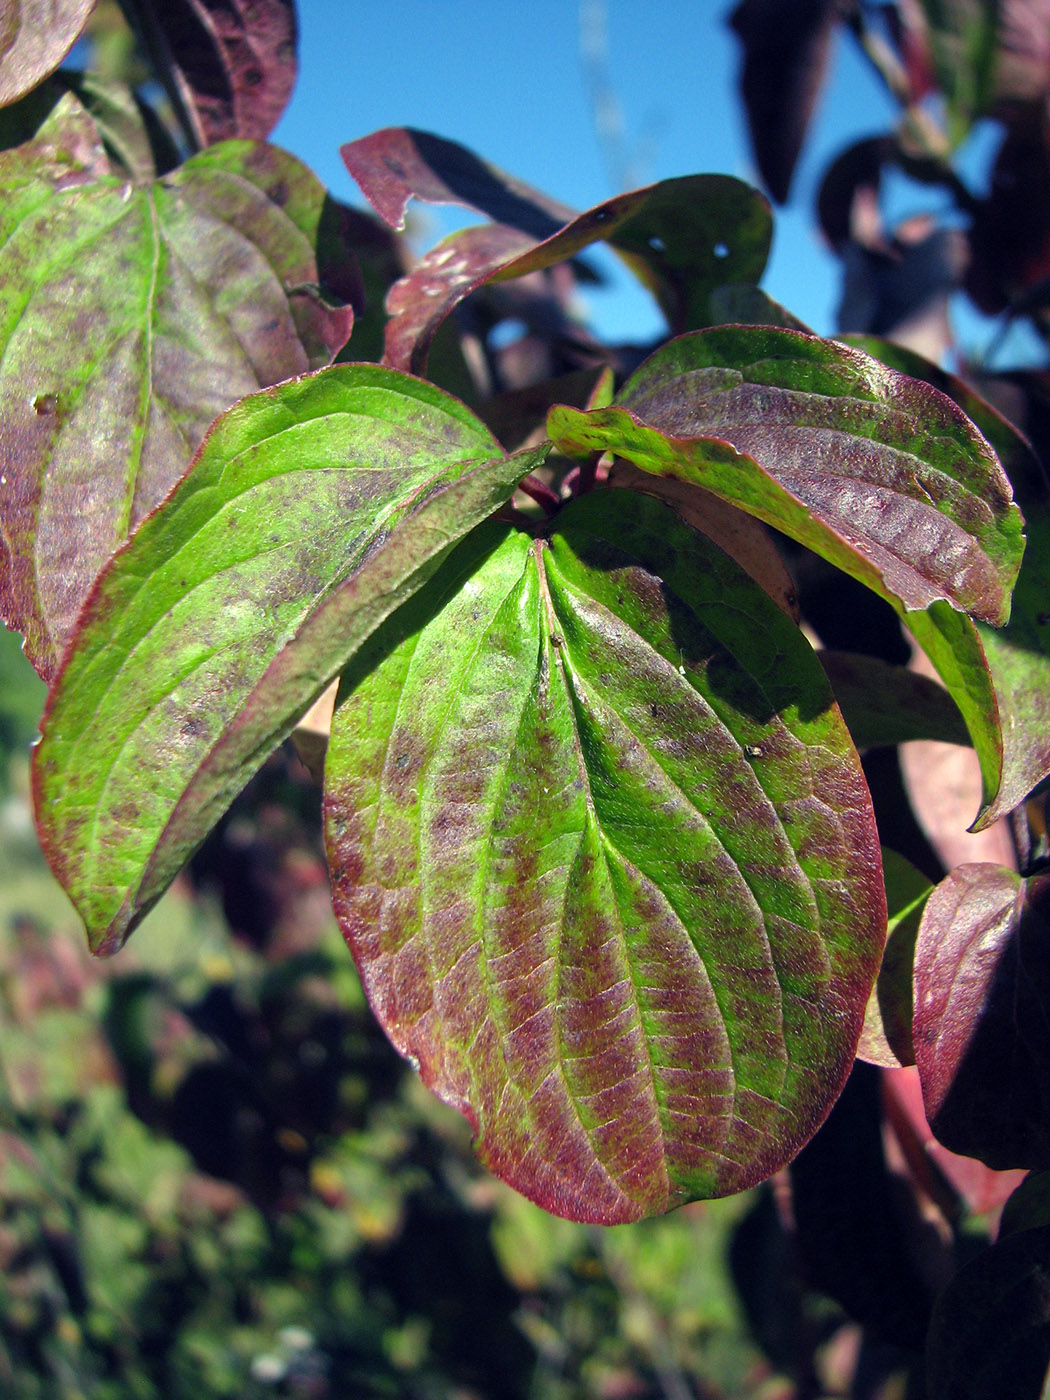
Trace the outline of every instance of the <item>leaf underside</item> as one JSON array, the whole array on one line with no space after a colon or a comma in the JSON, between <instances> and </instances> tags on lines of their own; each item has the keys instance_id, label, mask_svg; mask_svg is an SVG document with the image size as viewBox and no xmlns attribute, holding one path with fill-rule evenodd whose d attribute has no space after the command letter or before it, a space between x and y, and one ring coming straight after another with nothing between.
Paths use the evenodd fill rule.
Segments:
<instances>
[{"instance_id":1,"label":"leaf underside","mask_svg":"<svg viewBox=\"0 0 1050 1400\"><path fill-rule=\"evenodd\" d=\"M473 1122L483 1160L514 1186L555 1213L608 1224L662 1211L688 1199L736 1192L777 1170L815 1130L837 1095L852 1060L885 929L885 900L873 820L856 756L814 655L790 621L731 560L654 500L606 490L565 509L550 540L534 540L499 525L475 533L442 566L425 613L410 604L344 673L326 764L326 832L336 908L378 1016L397 1047L418 1064L426 1083Z\"/></svg>"}]
</instances>

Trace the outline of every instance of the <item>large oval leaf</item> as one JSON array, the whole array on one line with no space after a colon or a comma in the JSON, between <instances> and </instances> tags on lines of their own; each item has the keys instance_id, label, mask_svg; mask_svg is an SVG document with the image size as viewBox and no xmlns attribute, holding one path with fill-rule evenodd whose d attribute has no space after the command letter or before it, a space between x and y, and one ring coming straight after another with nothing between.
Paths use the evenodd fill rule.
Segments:
<instances>
[{"instance_id":1,"label":"large oval leaf","mask_svg":"<svg viewBox=\"0 0 1050 1400\"><path fill-rule=\"evenodd\" d=\"M210 422L234 400L259 388L327 363L346 340L353 320L349 305L326 305L318 291L323 229L332 209L323 189L302 163L274 148L241 141L210 149L164 179L140 189L110 178L84 183L39 180L38 165L11 151L0 158L0 182L11 195L0 214L0 512L7 558L0 559L0 602L6 622L25 634L27 654L44 677L50 678L84 596L99 567L183 473Z\"/></svg>"},{"instance_id":2,"label":"large oval leaf","mask_svg":"<svg viewBox=\"0 0 1050 1400\"><path fill-rule=\"evenodd\" d=\"M382 1024L436 1092L471 1118L486 1163L552 1212L599 1222L630 1220L694 1198L737 1191L778 1169L818 1127L849 1070L885 932L885 902L874 823L856 755L814 655L790 620L730 559L655 500L607 490L582 498L560 516L550 542L495 528L473 536L446 563L424 610L411 604L344 674L326 765L326 829L337 911Z\"/></svg>"},{"instance_id":3,"label":"large oval leaf","mask_svg":"<svg viewBox=\"0 0 1050 1400\"><path fill-rule=\"evenodd\" d=\"M506 458L489 432L457 401L428 385L370 365L335 367L247 398L217 421L188 476L104 569L79 620L74 643L54 683L33 765L37 820L44 851L82 916L95 952L112 952L149 909L252 773L379 622L424 583L452 544L508 498L518 480L544 457L545 449Z\"/></svg>"}]
</instances>

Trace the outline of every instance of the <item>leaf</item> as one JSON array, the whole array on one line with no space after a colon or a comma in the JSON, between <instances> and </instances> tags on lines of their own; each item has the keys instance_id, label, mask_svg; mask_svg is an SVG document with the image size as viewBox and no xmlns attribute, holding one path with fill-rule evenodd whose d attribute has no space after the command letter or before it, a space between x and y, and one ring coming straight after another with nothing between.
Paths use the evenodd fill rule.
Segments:
<instances>
[{"instance_id":1,"label":"leaf","mask_svg":"<svg viewBox=\"0 0 1050 1400\"><path fill-rule=\"evenodd\" d=\"M918 1069L913 1064L900 1068L886 1067L881 1076L882 1096L887 1128L891 1129L903 1156L907 1171L918 1191L936 1205L945 1223L956 1226L963 1224L965 1216L986 1215L999 1212L1026 1174L1019 1170L995 1171L974 1158L953 1153L936 1140L926 1118ZM942 1272L940 1283L947 1282L947 1275ZM985 1223L994 1226L994 1219Z\"/></svg>"},{"instance_id":2,"label":"leaf","mask_svg":"<svg viewBox=\"0 0 1050 1400\"><path fill-rule=\"evenodd\" d=\"M185 479L107 566L93 589L52 690L33 769L39 836L53 868L84 920L95 952L113 952L154 903L238 791L378 623L425 582L451 544L508 498L518 479L544 458L546 449L509 459L467 409L437 389L373 366L337 366L246 398L217 421Z\"/></svg>"},{"instance_id":3,"label":"leaf","mask_svg":"<svg viewBox=\"0 0 1050 1400\"><path fill-rule=\"evenodd\" d=\"M795 626L734 563L657 501L619 491L594 491L562 511L549 541L492 526L450 557L424 606L406 609L344 675L326 765L326 834L336 908L379 1020L433 1090L471 1119L485 1163L553 1213L609 1224L664 1210L691 1198L735 1192L777 1170L817 1128L847 1074L882 944L884 899L873 820L856 757L815 658Z\"/></svg>"},{"instance_id":4,"label":"leaf","mask_svg":"<svg viewBox=\"0 0 1050 1400\"><path fill-rule=\"evenodd\" d=\"M755 157L764 182L778 204L785 202L813 109L825 79L833 31L839 17L835 0L741 0L728 19L743 45L744 57L740 83Z\"/></svg>"},{"instance_id":5,"label":"leaf","mask_svg":"<svg viewBox=\"0 0 1050 1400\"><path fill-rule=\"evenodd\" d=\"M890 746L916 739L931 739L967 746L969 737L958 708L945 688L931 679L905 667L892 665L877 658L856 653L822 650L818 657L830 681L854 742L859 750L875 747Z\"/></svg>"},{"instance_id":6,"label":"leaf","mask_svg":"<svg viewBox=\"0 0 1050 1400\"><path fill-rule=\"evenodd\" d=\"M978 639L993 680L1003 739L1003 773L997 798L980 824L984 825L1014 808L1050 773L1050 533L1050 487L1040 462L1029 451L1021 461L1005 458L1017 501L1024 512L1028 544L1014 591L1010 621L999 631L977 623Z\"/></svg>"},{"instance_id":7,"label":"leaf","mask_svg":"<svg viewBox=\"0 0 1050 1400\"><path fill-rule=\"evenodd\" d=\"M934 661L966 668L951 690L966 719L981 762L984 797L982 812L973 830L982 830L1018 805L1050 771L1050 615L1050 485L1040 461L1026 438L973 388L920 357L890 343L872 338L851 337L849 341L903 373L922 379L949 396L975 422L999 456L1025 520L1027 545L1013 591L1009 622L999 629L957 618L948 623L954 664L945 655L946 648L931 633L930 619L919 623L920 641ZM1037 396L1040 387L1034 383L1030 391Z\"/></svg>"},{"instance_id":8,"label":"leaf","mask_svg":"<svg viewBox=\"0 0 1050 1400\"><path fill-rule=\"evenodd\" d=\"M1041 1397L1047 1394L1050 1352L1050 1225L1003 1237L964 1266L950 1282L935 1307L927 1342L929 1400L999 1400L1005 1396Z\"/></svg>"},{"instance_id":9,"label":"leaf","mask_svg":"<svg viewBox=\"0 0 1050 1400\"><path fill-rule=\"evenodd\" d=\"M1013 871L989 863L958 866L931 894L924 911L915 952L913 1037L927 1115L938 1140L955 1152L975 1157L995 1169L1050 1166L1050 972L1045 954L1049 933L1047 913L1050 877L1023 879Z\"/></svg>"},{"instance_id":10,"label":"leaf","mask_svg":"<svg viewBox=\"0 0 1050 1400\"><path fill-rule=\"evenodd\" d=\"M633 467L629 462L617 460L610 469L608 480L610 487L639 491L654 496L672 506L683 520L694 527L726 553L798 624L800 618L799 602L795 585L765 527L759 521L701 489L673 478L657 477Z\"/></svg>"},{"instance_id":11,"label":"leaf","mask_svg":"<svg viewBox=\"0 0 1050 1400\"><path fill-rule=\"evenodd\" d=\"M81 33L94 6L95 0L0 0L0 106L7 106L31 91L59 66Z\"/></svg>"},{"instance_id":12,"label":"leaf","mask_svg":"<svg viewBox=\"0 0 1050 1400\"><path fill-rule=\"evenodd\" d=\"M912 1036L913 996L912 989L914 953L920 918L932 888L929 881L907 860L894 851L884 848L882 854L888 913L887 937L881 967L867 1007L857 1057L869 1063L890 1068L915 1064Z\"/></svg>"},{"instance_id":13,"label":"leaf","mask_svg":"<svg viewBox=\"0 0 1050 1400\"><path fill-rule=\"evenodd\" d=\"M163 0L130 0L129 7L137 28L161 73L173 72L181 104L199 147L235 138L264 140L278 123L291 96L297 74L297 26L294 0Z\"/></svg>"},{"instance_id":14,"label":"leaf","mask_svg":"<svg viewBox=\"0 0 1050 1400\"><path fill-rule=\"evenodd\" d=\"M569 259L597 240L607 240L657 298L674 331L711 323L711 295L725 282L758 282L766 265L772 232L770 209L761 195L740 181L721 175L698 175L663 181L616 197L578 215L486 165L463 148L420 132L390 128L341 148L345 162L379 213L400 228L406 207L412 194L432 201L458 203L490 215L499 222L462 231L438 243L390 293L385 363L422 374L433 337L452 309L470 293L489 282L516 278Z\"/></svg>"},{"instance_id":15,"label":"leaf","mask_svg":"<svg viewBox=\"0 0 1050 1400\"><path fill-rule=\"evenodd\" d=\"M651 355L618 395L617 406L587 414L555 407L548 418L548 430L558 449L572 455L613 451L649 471L690 480L796 539L867 585L901 611L927 608L939 599L1000 624L1009 614L1009 593L1024 549L1020 515L1011 501L1009 483L987 442L951 401L928 386L888 370L854 349L782 328L728 326L679 337Z\"/></svg>"},{"instance_id":16,"label":"leaf","mask_svg":"<svg viewBox=\"0 0 1050 1400\"><path fill-rule=\"evenodd\" d=\"M101 136L113 167L110 173L127 176L136 183L145 184L179 165L180 156L171 136L151 107L127 83L103 79L92 73L76 73L63 70L56 81L67 83L90 114Z\"/></svg>"},{"instance_id":17,"label":"leaf","mask_svg":"<svg viewBox=\"0 0 1050 1400\"><path fill-rule=\"evenodd\" d=\"M404 230L407 206L413 197L429 203L457 205L485 215L494 222L517 228L541 242L575 217L575 211L476 156L472 151L456 143L415 128L384 128L339 148L349 172L380 216L395 229Z\"/></svg>"},{"instance_id":18,"label":"leaf","mask_svg":"<svg viewBox=\"0 0 1050 1400\"><path fill-rule=\"evenodd\" d=\"M183 473L210 422L236 398L327 362L346 340L353 320L350 306L328 303L317 287L333 205L307 168L275 147L231 142L198 155L166 179L140 189L112 179L41 182L39 159L24 161L16 151L0 157L0 189L8 196L0 213L0 395L0 511L6 558L0 560L0 594L5 621L26 636L26 652L45 679L51 676L85 593L100 566Z\"/></svg>"},{"instance_id":19,"label":"leaf","mask_svg":"<svg viewBox=\"0 0 1050 1400\"><path fill-rule=\"evenodd\" d=\"M841 257L849 243L860 243L870 248L882 239L882 218L877 205L884 171L900 158L899 144L893 136L883 134L854 142L837 156L824 172L817 198L817 213L822 233L832 249Z\"/></svg>"},{"instance_id":20,"label":"leaf","mask_svg":"<svg viewBox=\"0 0 1050 1400\"><path fill-rule=\"evenodd\" d=\"M983 313L994 316L1004 311L1036 310L1045 324L1045 282L1050 273L1050 195L1046 192L1050 173L1050 139L1041 122L1041 105L1030 113L1030 120L1008 129L992 168L987 195L976 203L968 236L970 256L965 279L965 290Z\"/></svg>"},{"instance_id":21,"label":"leaf","mask_svg":"<svg viewBox=\"0 0 1050 1400\"><path fill-rule=\"evenodd\" d=\"M988 443L954 404L934 388L883 367L854 349L784 329L725 326L678 339L658 350L627 383L613 408L587 415L556 407L548 417L548 431L561 452L613 451L652 473L689 480L791 536L893 603L928 654L961 711L982 762L985 823L1001 784L1002 744L993 682L974 623L954 609L968 610L994 623L1004 622L1023 547L1020 514L1010 498L1009 482Z\"/></svg>"}]
</instances>

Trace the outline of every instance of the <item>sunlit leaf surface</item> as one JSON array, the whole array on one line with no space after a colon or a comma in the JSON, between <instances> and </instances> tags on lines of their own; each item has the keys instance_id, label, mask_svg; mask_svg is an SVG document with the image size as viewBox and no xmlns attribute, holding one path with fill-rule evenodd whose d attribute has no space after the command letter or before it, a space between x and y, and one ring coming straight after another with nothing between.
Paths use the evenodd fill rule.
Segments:
<instances>
[{"instance_id":1,"label":"sunlit leaf surface","mask_svg":"<svg viewBox=\"0 0 1050 1400\"><path fill-rule=\"evenodd\" d=\"M410 605L345 674L326 765L327 837L338 911L380 1021L436 1092L471 1118L484 1161L519 1189L554 1212L594 1221L630 1220L696 1197L734 1192L776 1170L815 1130L848 1073L885 932L885 900L873 821L855 753L814 654L783 612L732 561L657 502L622 490L586 495L561 515L549 541L495 526L474 535L443 565L425 614Z\"/></svg>"},{"instance_id":2,"label":"sunlit leaf surface","mask_svg":"<svg viewBox=\"0 0 1050 1400\"><path fill-rule=\"evenodd\" d=\"M423 585L451 544L506 500L519 478L543 458L543 450L508 459L485 428L458 402L432 387L372 366L340 366L247 398L217 422L188 476L104 570L77 625L76 642L53 686L34 769L38 829L51 865L85 921L95 951L112 951L157 899L237 792L343 664L388 614Z\"/></svg>"}]
</instances>

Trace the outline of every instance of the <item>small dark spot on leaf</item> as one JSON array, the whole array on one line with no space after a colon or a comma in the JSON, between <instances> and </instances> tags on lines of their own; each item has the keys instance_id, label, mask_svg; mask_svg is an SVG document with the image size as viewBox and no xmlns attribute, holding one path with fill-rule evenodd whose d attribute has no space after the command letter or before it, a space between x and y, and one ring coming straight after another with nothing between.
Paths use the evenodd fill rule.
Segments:
<instances>
[{"instance_id":1,"label":"small dark spot on leaf","mask_svg":"<svg viewBox=\"0 0 1050 1400\"><path fill-rule=\"evenodd\" d=\"M1045 625L1050 623L1050 612L1040 612L1037 616L1037 620L1040 625Z\"/></svg>"},{"instance_id":2,"label":"small dark spot on leaf","mask_svg":"<svg viewBox=\"0 0 1050 1400\"><path fill-rule=\"evenodd\" d=\"M659 716L660 710L659 706L655 703L650 703L649 710L651 717L656 718Z\"/></svg>"},{"instance_id":3,"label":"small dark spot on leaf","mask_svg":"<svg viewBox=\"0 0 1050 1400\"><path fill-rule=\"evenodd\" d=\"M54 393L45 393L36 396L33 400L33 408L38 416L50 416L58 412L59 400L58 395Z\"/></svg>"},{"instance_id":4,"label":"small dark spot on leaf","mask_svg":"<svg viewBox=\"0 0 1050 1400\"><path fill-rule=\"evenodd\" d=\"M563 644L563 639L558 633L553 633L551 636L551 643L556 648L560 648Z\"/></svg>"},{"instance_id":5,"label":"small dark spot on leaf","mask_svg":"<svg viewBox=\"0 0 1050 1400\"><path fill-rule=\"evenodd\" d=\"M395 766L399 772L403 772L407 770L411 761L410 755L406 752L401 752L395 758Z\"/></svg>"},{"instance_id":6,"label":"small dark spot on leaf","mask_svg":"<svg viewBox=\"0 0 1050 1400\"><path fill-rule=\"evenodd\" d=\"M284 181L279 181L269 188L267 192L268 197L271 202L281 207L285 205L289 198L289 191L287 185Z\"/></svg>"},{"instance_id":7,"label":"small dark spot on leaf","mask_svg":"<svg viewBox=\"0 0 1050 1400\"><path fill-rule=\"evenodd\" d=\"M263 80L263 75L260 70L253 68L248 70L242 75L247 86L252 87L258 86Z\"/></svg>"},{"instance_id":8,"label":"small dark spot on leaf","mask_svg":"<svg viewBox=\"0 0 1050 1400\"><path fill-rule=\"evenodd\" d=\"M384 163L388 169L396 176L401 179L406 179L406 174L405 169L402 163L393 157L387 156L384 159Z\"/></svg>"}]
</instances>

